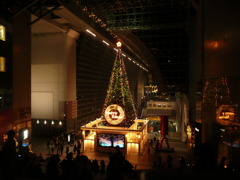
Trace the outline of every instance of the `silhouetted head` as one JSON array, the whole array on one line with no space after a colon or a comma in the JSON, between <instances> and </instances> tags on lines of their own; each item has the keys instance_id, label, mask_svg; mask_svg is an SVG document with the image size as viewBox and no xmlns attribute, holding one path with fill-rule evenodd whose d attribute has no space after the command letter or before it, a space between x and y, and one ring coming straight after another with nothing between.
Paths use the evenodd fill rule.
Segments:
<instances>
[{"instance_id":1,"label":"silhouetted head","mask_svg":"<svg viewBox=\"0 0 240 180\"><path fill-rule=\"evenodd\" d=\"M7 134L8 135L8 139L13 139L15 135L15 131L13 130L9 130Z\"/></svg>"},{"instance_id":2,"label":"silhouetted head","mask_svg":"<svg viewBox=\"0 0 240 180\"><path fill-rule=\"evenodd\" d=\"M74 159L73 158L73 156L72 152L69 152L67 155L67 159L70 160Z\"/></svg>"},{"instance_id":3,"label":"silhouetted head","mask_svg":"<svg viewBox=\"0 0 240 180\"><path fill-rule=\"evenodd\" d=\"M119 152L120 150L120 148L117 144L116 149L116 151Z\"/></svg>"}]
</instances>

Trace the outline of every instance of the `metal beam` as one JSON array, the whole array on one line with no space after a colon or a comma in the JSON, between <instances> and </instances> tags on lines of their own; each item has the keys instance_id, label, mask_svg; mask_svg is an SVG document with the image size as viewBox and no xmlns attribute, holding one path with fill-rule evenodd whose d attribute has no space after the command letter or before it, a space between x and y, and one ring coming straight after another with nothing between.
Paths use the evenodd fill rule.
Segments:
<instances>
[{"instance_id":1,"label":"metal beam","mask_svg":"<svg viewBox=\"0 0 240 180\"><path fill-rule=\"evenodd\" d=\"M20 14L26 10L38 1L40 0L35 0L33 1L28 4L23 8L19 10L14 14L11 16L14 17Z\"/></svg>"},{"instance_id":2,"label":"metal beam","mask_svg":"<svg viewBox=\"0 0 240 180\"><path fill-rule=\"evenodd\" d=\"M35 23L41 19L45 16L59 7L60 7L60 4L56 6L43 14L30 23L30 25L34 24Z\"/></svg>"}]
</instances>

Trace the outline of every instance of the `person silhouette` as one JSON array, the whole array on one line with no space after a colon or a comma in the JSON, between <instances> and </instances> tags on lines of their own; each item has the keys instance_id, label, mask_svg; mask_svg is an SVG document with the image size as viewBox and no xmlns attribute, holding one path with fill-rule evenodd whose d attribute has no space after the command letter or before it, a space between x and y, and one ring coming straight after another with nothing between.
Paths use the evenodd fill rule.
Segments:
<instances>
[{"instance_id":1,"label":"person silhouette","mask_svg":"<svg viewBox=\"0 0 240 180\"><path fill-rule=\"evenodd\" d=\"M186 168L186 161L184 157L182 156L180 156L179 160L180 168L182 169Z\"/></svg>"},{"instance_id":2,"label":"person silhouette","mask_svg":"<svg viewBox=\"0 0 240 180\"><path fill-rule=\"evenodd\" d=\"M7 134L8 137L6 141L3 146L2 155L2 160L1 160L3 164L3 172L6 179L15 179L15 176L13 172L17 171L16 170L17 158L17 149L15 137L15 131L13 130L9 130Z\"/></svg>"},{"instance_id":3,"label":"person silhouette","mask_svg":"<svg viewBox=\"0 0 240 180\"><path fill-rule=\"evenodd\" d=\"M168 168L172 168L173 166L172 162L173 164L173 157L170 155L168 155L167 158L167 166Z\"/></svg>"},{"instance_id":4,"label":"person silhouette","mask_svg":"<svg viewBox=\"0 0 240 180\"><path fill-rule=\"evenodd\" d=\"M100 170L101 174L104 174L106 166L105 162L106 161L102 160L100 162Z\"/></svg>"}]
</instances>

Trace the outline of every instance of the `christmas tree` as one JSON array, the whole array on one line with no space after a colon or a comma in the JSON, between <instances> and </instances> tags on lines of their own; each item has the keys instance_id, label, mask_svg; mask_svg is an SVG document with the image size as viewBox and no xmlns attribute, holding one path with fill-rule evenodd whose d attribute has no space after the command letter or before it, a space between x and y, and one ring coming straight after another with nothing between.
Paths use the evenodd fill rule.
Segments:
<instances>
[{"instance_id":1,"label":"christmas tree","mask_svg":"<svg viewBox=\"0 0 240 180\"><path fill-rule=\"evenodd\" d=\"M230 96L230 92L227 81L227 78L223 77L219 78L215 78L206 80L205 87L203 93L202 112L203 119L216 119L216 114L217 108L219 108L221 106L229 106L232 104Z\"/></svg>"},{"instance_id":2,"label":"christmas tree","mask_svg":"<svg viewBox=\"0 0 240 180\"><path fill-rule=\"evenodd\" d=\"M134 122L134 119L136 119L136 110L134 106L133 101L131 94L124 62L122 57L121 46L120 42L118 42L117 45L118 47L116 56L113 67L105 101L103 108L102 115L106 121L109 126L114 126L127 127L131 126Z\"/></svg>"},{"instance_id":3,"label":"christmas tree","mask_svg":"<svg viewBox=\"0 0 240 180\"><path fill-rule=\"evenodd\" d=\"M219 126L222 126L231 125L232 122L234 118L234 110L233 110L230 96L230 92L228 87L227 78L221 77L222 78L217 78L207 79L205 85L203 93L202 110L202 136L203 142L207 142L216 147L218 146L218 140L220 139L219 130Z\"/></svg>"}]
</instances>

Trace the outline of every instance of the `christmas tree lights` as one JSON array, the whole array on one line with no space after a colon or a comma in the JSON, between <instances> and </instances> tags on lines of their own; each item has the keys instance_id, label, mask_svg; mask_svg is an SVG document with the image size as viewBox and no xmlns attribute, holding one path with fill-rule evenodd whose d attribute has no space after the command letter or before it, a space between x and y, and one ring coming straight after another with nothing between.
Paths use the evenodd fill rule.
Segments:
<instances>
[{"instance_id":1,"label":"christmas tree lights","mask_svg":"<svg viewBox=\"0 0 240 180\"><path fill-rule=\"evenodd\" d=\"M221 106L227 106L225 105L231 106L232 102L231 103L230 93L229 86L228 88L227 78L223 77L219 78L206 79L204 90L203 92L202 111L202 118L203 120L207 120L216 119L216 117L217 109Z\"/></svg>"},{"instance_id":2,"label":"christmas tree lights","mask_svg":"<svg viewBox=\"0 0 240 180\"><path fill-rule=\"evenodd\" d=\"M121 48L121 44L119 41L117 44L118 49L114 63L111 75L108 89L104 104L102 113L102 117L106 117L106 108L108 111L110 105L110 111L107 112L108 114L107 116L108 118L110 113L113 120L111 124L107 121L109 126L116 126L127 127L131 126L134 122L134 119L136 119L136 109L135 109L132 97L130 90L129 84L125 67L124 62L122 56ZM116 110L112 111L111 112L111 107ZM121 109L123 109L124 113L123 113ZM121 118L120 116L121 113Z\"/></svg>"}]
</instances>

